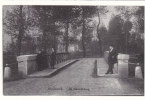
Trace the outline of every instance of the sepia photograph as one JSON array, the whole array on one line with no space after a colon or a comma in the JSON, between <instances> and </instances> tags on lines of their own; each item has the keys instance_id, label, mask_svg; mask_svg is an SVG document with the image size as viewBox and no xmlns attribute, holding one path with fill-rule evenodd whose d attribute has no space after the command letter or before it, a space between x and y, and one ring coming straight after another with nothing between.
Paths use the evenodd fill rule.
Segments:
<instances>
[{"instance_id":1,"label":"sepia photograph","mask_svg":"<svg viewBox=\"0 0 145 100\"><path fill-rule=\"evenodd\" d=\"M78 5L2 5L2 28L3 64L2 68L3 76L3 96L29 96L33 95L46 96L53 96L51 95L60 96L144 96L144 6L118 6L84 5Z\"/></svg>"}]
</instances>

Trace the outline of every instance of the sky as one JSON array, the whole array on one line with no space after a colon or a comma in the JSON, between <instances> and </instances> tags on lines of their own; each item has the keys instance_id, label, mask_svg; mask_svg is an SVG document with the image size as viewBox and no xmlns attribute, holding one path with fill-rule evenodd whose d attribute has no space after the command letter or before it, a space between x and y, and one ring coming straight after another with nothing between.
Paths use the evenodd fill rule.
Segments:
<instances>
[{"instance_id":1,"label":"sky","mask_svg":"<svg viewBox=\"0 0 145 100\"><path fill-rule=\"evenodd\" d=\"M117 13L114 7L116 6L108 6L107 9L109 10L107 14L106 12L106 16L102 18L102 20L104 24L106 27L107 29L108 27L108 25L112 15L116 15Z\"/></svg>"}]
</instances>

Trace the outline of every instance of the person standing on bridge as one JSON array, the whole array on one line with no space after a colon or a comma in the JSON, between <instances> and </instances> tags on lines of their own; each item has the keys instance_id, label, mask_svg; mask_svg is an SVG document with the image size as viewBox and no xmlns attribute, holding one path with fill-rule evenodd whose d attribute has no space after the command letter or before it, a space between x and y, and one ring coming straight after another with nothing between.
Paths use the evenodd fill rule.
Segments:
<instances>
[{"instance_id":1,"label":"person standing on bridge","mask_svg":"<svg viewBox=\"0 0 145 100\"><path fill-rule=\"evenodd\" d=\"M111 45L109 47L110 51L109 49L108 63L109 67L106 73L104 74L109 74L109 73L113 74L113 72L114 64L117 63L117 52L114 47L115 46Z\"/></svg>"},{"instance_id":2,"label":"person standing on bridge","mask_svg":"<svg viewBox=\"0 0 145 100\"><path fill-rule=\"evenodd\" d=\"M54 69L54 66L56 62L56 54L53 48L52 47L52 52L50 56L51 61L50 62L51 68Z\"/></svg>"},{"instance_id":3,"label":"person standing on bridge","mask_svg":"<svg viewBox=\"0 0 145 100\"><path fill-rule=\"evenodd\" d=\"M43 48L42 50L38 52L36 60L38 68L37 67L38 71L45 70L43 69L47 68L48 64L47 66L47 56L45 51L44 50Z\"/></svg>"}]
</instances>

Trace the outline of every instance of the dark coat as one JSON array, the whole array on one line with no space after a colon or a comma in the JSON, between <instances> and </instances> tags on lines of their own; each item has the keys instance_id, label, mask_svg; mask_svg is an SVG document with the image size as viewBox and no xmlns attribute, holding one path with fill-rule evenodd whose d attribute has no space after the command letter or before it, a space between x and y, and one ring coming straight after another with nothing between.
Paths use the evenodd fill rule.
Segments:
<instances>
[{"instance_id":1,"label":"dark coat","mask_svg":"<svg viewBox=\"0 0 145 100\"><path fill-rule=\"evenodd\" d=\"M38 54L37 57L36 62L37 60L38 69L39 71L44 69L47 68L47 56L45 52L42 52Z\"/></svg>"},{"instance_id":2,"label":"dark coat","mask_svg":"<svg viewBox=\"0 0 145 100\"><path fill-rule=\"evenodd\" d=\"M50 54L51 61L50 65L51 63L51 66L54 66L56 62L56 53L54 52L52 52L51 56Z\"/></svg>"},{"instance_id":3,"label":"dark coat","mask_svg":"<svg viewBox=\"0 0 145 100\"><path fill-rule=\"evenodd\" d=\"M110 53L109 51L108 62L109 64L113 64L117 63L117 52L114 48Z\"/></svg>"}]
</instances>

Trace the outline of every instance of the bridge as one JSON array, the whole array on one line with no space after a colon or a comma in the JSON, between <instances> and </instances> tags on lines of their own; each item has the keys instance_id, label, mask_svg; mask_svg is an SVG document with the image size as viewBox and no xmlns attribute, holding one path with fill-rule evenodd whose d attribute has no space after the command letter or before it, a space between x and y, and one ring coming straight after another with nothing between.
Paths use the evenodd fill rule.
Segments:
<instances>
[{"instance_id":1,"label":"bridge","mask_svg":"<svg viewBox=\"0 0 145 100\"><path fill-rule=\"evenodd\" d=\"M105 53L105 59L103 58L84 58L70 59L67 55L63 54L60 54L56 64L54 69L47 68L41 71L36 71L35 67L37 66L35 63L35 56L37 55L26 56L23 58L22 56L18 58L19 72L20 70L23 78L11 81L4 81L3 87L4 95L51 95L78 96L84 96L89 95L93 96L106 95L144 95L144 80L140 78L132 77L128 77L128 64L125 64L125 68L123 64L124 63L121 63L115 64L114 69L114 74L105 74L108 68L108 63L107 65L106 56L107 56ZM62 57L66 59L61 59ZM24 65L26 66L21 66Z\"/></svg>"}]
</instances>

